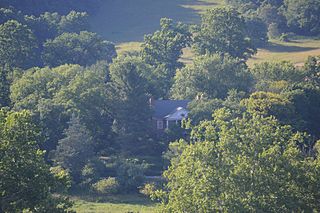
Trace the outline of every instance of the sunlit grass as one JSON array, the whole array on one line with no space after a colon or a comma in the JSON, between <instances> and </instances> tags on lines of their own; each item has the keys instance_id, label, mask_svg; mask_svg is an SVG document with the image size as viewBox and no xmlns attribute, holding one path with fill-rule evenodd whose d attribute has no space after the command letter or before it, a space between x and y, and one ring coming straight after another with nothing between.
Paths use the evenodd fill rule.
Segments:
<instances>
[{"instance_id":1,"label":"sunlit grass","mask_svg":"<svg viewBox=\"0 0 320 213\"><path fill-rule=\"evenodd\" d=\"M251 66L255 63L258 63L268 61L278 61L287 60L292 62L297 65L301 65L309 56L315 56L320 55L320 40L310 39L302 39L298 40L293 40L289 42L284 42L273 40L269 46L263 49L259 49L257 54L252 58L248 60L248 65Z\"/></svg>"},{"instance_id":2,"label":"sunlit grass","mask_svg":"<svg viewBox=\"0 0 320 213\"><path fill-rule=\"evenodd\" d=\"M129 212L136 213L151 213L155 212L156 204L153 203L148 199L139 195L126 195L104 196L95 196L85 195L87 196L73 197L74 205L73 209L78 213L125 213Z\"/></svg>"},{"instance_id":3,"label":"sunlit grass","mask_svg":"<svg viewBox=\"0 0 320 213\"><path fill-rule=\"evenodd\" d=\"M120 55L126 53L134 51L139 51L141 48L141 42L124 42L126 43L121 43L117 45L116 46L117 53Z\"/></svg>"},{"instance_id":4,"label":"sunlit grass","mask_svg":"<svg viewBox=\"0 0 320 213\"><path fill-rule=\"evenodd\" d=\"M249 59L247 63L251 68L255 63L259 63L269 61L281 61L286 60L291 62L298 66L302 65L309 56L316 56L320 55L320 40L314 39L300 39L298 40L293 40L289 42L283 42L275 40L270 41L270 43L267 47L259 49L256 55ZM187 64L191 63L194 55L189 47L183 51L184 53L181 59L181 61Z\"/></svg>"},{"instance_id":5,"label":"sunlit grass","mask_svg":"<svg viewBox=\"0 0 320 213\"><path fill-rule=\"evenodd\" d=\"M196 11L198 13L203 13L207 10L215 7L220 6L225 4L225 1L223 0L200 0L196 1L192 1L192 3L188 4L182 5L183 7L192 9Z\"/></svg>"}]
</instances>

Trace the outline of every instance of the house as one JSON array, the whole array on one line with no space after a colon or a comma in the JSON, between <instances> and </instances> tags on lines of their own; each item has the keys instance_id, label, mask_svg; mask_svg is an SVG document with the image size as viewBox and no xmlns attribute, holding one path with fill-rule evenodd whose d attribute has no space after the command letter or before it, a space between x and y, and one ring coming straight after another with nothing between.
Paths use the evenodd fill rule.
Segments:
<instances>
[{"instance_id":1,"label":"house","mask_svg":"<svg viewBox=\"0 0 320 213\"><path fill-rule=\"evenodd\" d=\"M187 106L190 101L188 100L153 100L151 97L150 102L150 104L152 108L153 112L152 120L153 122L154 128L158 130L162 130L170 128L170 126L179 125L181 125L181 121L186 118L187 118L189 111L187 110Z\"/></svg>"}]
</instances>

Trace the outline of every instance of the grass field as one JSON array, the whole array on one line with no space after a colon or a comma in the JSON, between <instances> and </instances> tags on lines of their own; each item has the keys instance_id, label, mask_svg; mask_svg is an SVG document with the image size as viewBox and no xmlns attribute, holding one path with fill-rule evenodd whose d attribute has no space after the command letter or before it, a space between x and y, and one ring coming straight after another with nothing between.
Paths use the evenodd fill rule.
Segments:
<instances>
[{"instance_id":1,"label":"grass field","mask_svg":"<svg viewBox=\"0 0 320 213\"><path fill-rule=\"evenodd\" d=\"M276 61L287 60L291 61L298 66L303 64L306 59L310 56L320 55L320 39L316 40L317 39L301 39L299 40L293 40L289 42L273 41L267 47L263 49L259 49L257 54L252 58L248 61L248 65L251 66L256 63L267 61Z\"/></svg>"},{"instance_id":2,"label":"grass field","mask_svg":"<svg viewBox=\"0 0 320 213\"><path fill-rule=\"evenodd\" d=\"M73 209L78 213L130 213L151 213L155 212L155 204L148 199L139 195L127 195L107 196L101 197L91 196L87 195L89 196L72 197L75 203Z\"/></svg>"},{"instance_id":3,"label":"grass field","mask_svg":"<svg viewBox=\"0 0 320 213\"><path fill-rule=\"evenodd\" d=\"M253 66L255 63L259 63L267 61L276 61L287 60L292 62L298 66L303 65L304 61L310 56L315 56L320 55L320 39L299 39L297 40L293 40L289 42L283 42L275 40L270 41L270 44L266 47L258 50L257 54L250 58L247 63L249 66ZM126 52L135 50L139 50L141 43L139 42L130 42L126 43L122 43L117 46L117 50L119 54ZM185 49L181 61L187 64L192 62L194 55L191 51L191 49Z\"/></svg>"},{"instance_id":4,"label":"grass field","mask_svg":"<svg viewBox=\"0 0 320 213\"><path fill-rule=\"evenodd\" d=\"M106 39L116 43L142 41L143 35L154 32L155 30L159 28L159 22L160 18L165 17L171 18L175 21L182 21L186 23L198 23L200 19L199 13L200 13L209 8L222 4L225 0L103 0L99 10L96 14L91 14L90 22L93 31L98 33Z\"/></svg>"}]
</instances>

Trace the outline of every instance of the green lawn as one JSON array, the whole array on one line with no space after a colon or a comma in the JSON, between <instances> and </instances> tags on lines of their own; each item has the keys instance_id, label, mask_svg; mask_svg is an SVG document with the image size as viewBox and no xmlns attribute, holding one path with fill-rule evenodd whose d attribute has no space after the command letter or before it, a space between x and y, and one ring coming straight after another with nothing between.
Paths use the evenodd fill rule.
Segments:
<instances>
[{"instance_id":1,"label":"green lawn","mask_svg":"<svg viewBox=\"0 0 320 213\"><path fill-rule=\"evenodd\" d=\"M257 54L247 62L251 67L254 63L258 63L266 61L276 61L287 60L291 61L298 66L303 65L304 61L310 56L315 56L320 55L320 40L312 39L301 39L297 40L293 40L289 42L272 41L268 47L261 49L259 49Z\"/></svg>"},{"instance_id":2,"label":"green lawn","mask_svg":"<svg viewBox=\"0 0 320 213\"><path fill-rule=\"evenodd\" d=\"M210 8L225 4L223 0L115 0L104 0L97 14L91 15L92 30L97 32L107 39L117 43L117 50L119 54L134 50L139 50L144 35L153 32L159 28L159 20L163 17L168 17L178 21L182 21L186 23L199 23L200 18L199 14ZM310 39L301 39L288 42L272 41L268 47L258 50L258 52L253 58L248 61L250 67L255 63L266 61L289 60L298 65L301 65L309 55L320 55L320 40ZM186 49L181 60L186 63L192 62L193 54L189 49Z\"/></svg>"},{"instance_id":3,"label":"green lawn","mask_svg":"<svg viewBox=\"0 0 320 213\"><path fill-rule=\"evenodd\" d=\"M200 19L199 13L200 13L209 8L214 7L224 2L224 0L103 0L99 10L96 14L91 14L90 23L94 32L97 32L106 39L116 43L131 42L142 41L145 34L151 33L159 28L159 20L163 17L169 17L176 21L182 21L186 23L198 23Z\"/></svg>"},{"instance_id":4,"label":"green lawn","mask_svg":"<svg viewBox=\"0 0 320 213\"><path fill-rule=\"evenodd\" d=\"M141 195L127 195L105 196L99 196L99 197L92 195L85 195L87 196L81 195L83 196L72 196L72 199L75 203L73 209L78 213L128 213L126 212L135 213L151 213L155 212L155 206L157 205Z\"/></svg>"}]
</instances>

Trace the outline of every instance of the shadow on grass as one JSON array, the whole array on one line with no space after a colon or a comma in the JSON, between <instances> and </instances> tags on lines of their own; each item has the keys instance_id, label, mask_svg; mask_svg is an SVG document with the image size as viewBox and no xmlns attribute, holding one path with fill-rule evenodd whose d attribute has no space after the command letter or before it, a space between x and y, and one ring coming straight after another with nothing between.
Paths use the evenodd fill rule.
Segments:
<instances>
[{"instance_id":1,"label":"shadow on grass","mask_svg":"<svg viewBox=\"0 0 320 213\"><path fill-rule=\"evenodd\" d=\"M165 17L171 18L175 21L182 21L186 23L195 23L199 21L199 14L193 9L184 7L183 5L215 5L212 3L208 3L196 0L103 0L99 11L95 14L91 14L90 23L91 21L92 30L102 35L106 39L117 43L135 41L142 41L144 35L153 32L159 28L159 22L160 18Z\"/></svg>"},{"instance_id":2,"label":"shadow on grass","mask_svg":"<svg viewBox=\"0 0 320 213\"><path fill-rule=\"evenodd\" d=\"M271 52L281 53L282 52L302 52L316 49L320 49L317 47L310 47L292 46L288 46L280 44L275 44L273 43L264 48L265 49ZM296 42L289 42L292 43L298 43Z\"/></svg>"}]
</instances>

